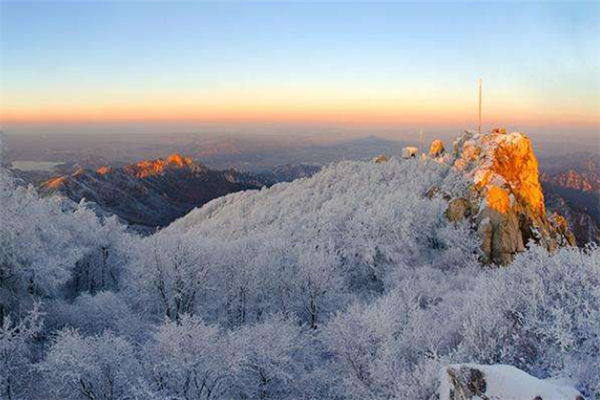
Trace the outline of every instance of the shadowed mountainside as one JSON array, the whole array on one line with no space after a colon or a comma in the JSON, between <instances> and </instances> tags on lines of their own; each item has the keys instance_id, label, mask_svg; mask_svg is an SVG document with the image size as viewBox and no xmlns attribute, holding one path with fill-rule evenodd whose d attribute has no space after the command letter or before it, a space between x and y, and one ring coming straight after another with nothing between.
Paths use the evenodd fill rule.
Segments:
<instances>
[{"instance_id":1,"label":"shadowed mountainside","mask_svg":"<svg viewBox=\"0 0 600 400\"><path fill-rule=\"evenodd\" d=\"M147 160L117 168L103 166L95 170L81 169L70 175L58 177L45 182L40 187L40 192L45 195L59 193L75 201L84 200L95 203L105 211L116 215L132 224L150 227L164 226L187 213L192 209L213 199L236 191L261 188L262 184L254 176L233 170L218 171L210 169L190 158L174 154L165 159Z\"/></svg>"},{"instance_id":2,"label":"shadowed mountainside","mask_svg":"<svg viewBox=\"0 0 600 400\"><path fill-rule=\"evenodd\" d=\"M578 245L582 246L591 242L600 244L600 166L596 155L592 154L581 155L579 160L567 162L563 165L555 166L540 176L546 198L546 202L548 209L565 216L571 229L576 237Z\"/></svg>"}]
</instances>

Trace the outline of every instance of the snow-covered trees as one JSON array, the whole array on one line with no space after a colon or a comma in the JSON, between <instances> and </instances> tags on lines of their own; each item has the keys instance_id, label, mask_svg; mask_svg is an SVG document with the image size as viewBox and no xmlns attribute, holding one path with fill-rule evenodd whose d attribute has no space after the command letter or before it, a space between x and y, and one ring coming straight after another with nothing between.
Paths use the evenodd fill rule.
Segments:
<instances>
[{"instance_id":1,"label":"snow-covered trees","mask_svg":"<svg viewBox=\"0 0 600 400\"><path fill-rule=\"evenodd\" d=\"M311 329L317 329L318 325L323 318L324 314L333 311L343 304L346 299L344 297L344 288L343 276L339 261L335 255L330 252L319 249L305 248L307 249L300 250L297 276L295 278L298 283L298 295L301 300L301 307L309 322Z\"/></svg>"},{"instance_id":2,"label":"snow-covered trees","mask_svg":"<svg viewBox=\"0 0 600 400\"><path fill-rule=\"evenodd\" d=\"M448 273L425 268L404 272L395 289L375 302L354 306L328 324L324 339L336 358L335 370L340 376L340 390L349 398L427 398L435 393L439 368L450 362L478 362L486 364L503 363L514 365L539 377L561 377L577 383L576 387L591 398L598 398L599 350L600 319L598 314L599 304L600 251L596 248L584 250L567 248L551 254L538 246L517 257L511 268L486 270L469 268Z\"/></svg>"},{"instance_id":3,"label":"snow-covered trees","mask_svg":"<svg viewBox=\"0 0 600 400\"><path fill-rule=\"evenodd\" d=\"M137 239L125 232L125 227L114 216L100 220L93 211L87 208L84 202L77 206L73 215L80 230L77 232L75 244L85 251L83 255L78 261L72 273L70 288L75 294L84 291L93 293L97 291L118 289L121 275L131 253L131 247L135 246Z\"/></svg>"},{"instance_id":4,"label":"snow-covered trees","mask_svg":"<svg viewBox=\"0 0 600 400\"><path fill-rule=\"evenodd\" d=\"M75 222L73 218L62 212L60 204L56 199L40 199L32 188L19 187L0 167L0 246L1 250L0 255L0 325L3 318L10 313L18 312L31 306L32 297L50 295L66 283L75 264L82 257L82 249L72 244L74 240L73 233Z\"/></svg>"},{"instance_id":5,"label":"snow-covered trees","mask_svg":"<svg viewBox=\"0 0 600 400\"><path fill-rule=\"evenodd\" d=\"M305 379L310 373L310 369L314 367L314 361L311 357L315 350L311 348L311 336L306 334L301 327L291 321L279 316L273 316L263 322L244 327L231 333L231 345L237 355L236 373L233 380L234 394L239 399L297 399L303 397L304 392L309 393L315 390L318 385L318 378L312 382L313 387L305 388Z\"/></svg>"},{"instance_id":6,"label":"snow-covered trees","mask_svg":"<svg viewBox=\"0 0 600 400\"><path fill-rule=\"evenodd\" d=\"M184 315L179 318L179 323L167 320L144 346L142 350L142 355L148 379L148 390L154 393L159 398L177 398L211 400L217 400L221 398L228 392L232 377L236 370L236 362L233 358L227 340L222 334L218 326L205 324L200 318Z\"/></svg>"},{"instance_id":7,"label":"snow-covered trees","mask_svg":"<svg viewBox=\"0 0 600 400\"><path fill-rule=\"evenodd\" d=\"M600 398L600 338L600 249L564 249L552 254L535 246L517 257L508 269L484 269L477 262L478 243L469 227L445 221L446 201L440 196L424 196L432 185L447 193L460 194L466 182L445 165L423 160L391 161L380 164L345 162L330 166L312 178L217 199L156 234L143 238L128 233L115 219L100 219L85 205L38 197L33 189L21 188L0 169L0 342L0 397L24 400L85 399L93 400L240 399L431 399L436 393L441 366L454 362L501 363L514 365L540 378L568 377L590 398Z\"/></svg>"},{"instance_id":8,"label":"snow-covered trees","mask_svg":"<svg viewBox=\"0 0 600 400\"><path fill-rule=\"evenodd\" d=\"M37 305L34 305L33 309L20 319L15 320L9 315L4 318L0 327L0 398L13 399L25 398L26 395L31 395L33 374L32 343L41 330L41 316Z\"/></svg>"},{"instance_id":9,"label":"snow-covered trees","mask_svg":"<svg viewBox=\"0 0 600 400\"><path fill-rule=\"evenodd\" d=\"M144 299L150 302L145 307L151 306L156 311L172 320L178 321L184 314L194 313L199 293L203 288L208 270L208 263L203 257L202 250L196 243L184 237L168 236L160 240L156 238L149 238L138 257L134 280L138 289L144 293Z\"/></svg>"},{"instance_id":10,"label":"snow-covered trees","mask_svg":"<svg viewBox=\"0 0 600 400\"><path fill-rule=\"evenodd\" d=\"M60 332L52 342L47 352L45 359L38 367L46 379L48 393L56 399L119 400L130 399L140 375L138 362L134 352L134 346L123 338L119 337L108 331L98 335L84 337L76 331L68 329Z\"/></svg>"},{"instance_id":11,"label":"snow-covered trees","mask_svg":"<svg viewBox=\"0 0 600 400\"><path fill-rule=\"evenodd\" d=\"M123 227L112 217L102 221L84 204L76 204L60 198L40 198L32 187L20 187L6 172L0 168L0 258L0 322L5 315L27 309L35 298L57 295L60 289L72 296L83 290L92 291L115 287L119 274L125 263L125 248L130 242L131 236L126 234Z\"/></svg>"}]
</instances>

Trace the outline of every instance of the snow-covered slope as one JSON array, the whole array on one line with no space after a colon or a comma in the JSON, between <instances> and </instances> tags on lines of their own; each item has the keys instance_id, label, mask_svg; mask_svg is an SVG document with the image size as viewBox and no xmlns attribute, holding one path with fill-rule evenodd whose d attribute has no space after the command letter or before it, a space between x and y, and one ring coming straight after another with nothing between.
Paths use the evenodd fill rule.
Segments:
<instances>
[{"instance_id":1,"label":"snow-covered slope","mask_svg":"<svg viewBox=\"0 0 600 400\"><path fill-rule=\"evenodd\" d=\"M432 186L442 187L445 192L457 195L466 189L466 179L447 165L430 159L418 160L403 160L393 159L386 163L358 162L343 162L331 165L310 178L280 184L257 191L247 191L229 195L215 200L179 219L164 230L162 234L187 234L197 238L231 241L248 238L275 238L287 241L289 246L320 243L347 260L373 265L379 259L421 264L431 261L431 257L440 258L453 253L469 256L473 250L467 236L447 234L463 228L451 226L443 216L448 203L440 198L429 199L425 194Z\"/></svg>"}]
</instances>

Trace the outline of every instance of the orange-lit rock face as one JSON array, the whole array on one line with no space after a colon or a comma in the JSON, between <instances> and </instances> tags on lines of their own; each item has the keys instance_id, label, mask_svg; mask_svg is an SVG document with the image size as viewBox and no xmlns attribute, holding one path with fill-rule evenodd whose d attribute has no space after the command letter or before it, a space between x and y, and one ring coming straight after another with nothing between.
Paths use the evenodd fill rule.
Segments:
<instances>
[{"instance_id":1,"label":"orange-lit rock face","mask_svg":"<svg viewBox=\"0 0 600 400\"><path fill-rule=\"evenodd\" d=\"M60 177L49 180L42 185L50 189L56 189L64 185L68 178L69 177Z\"/></svg>"},{"instance_id":2,"label":"orange-lit rock face","mask_svg":"<svg viewBox=\"0 0 600 400\"><path fill-rule=\"evenodd\" d=\"M508 213L511 207L511 203L509 195L506 190L494 185L490 185L487 189L486 198L486 203L489 208L493 210L502 214Z\"/></svg>"},{"instance_id":3,"label":"orange-lit rock face","mask_svg":"<svg viewBox=\"0 0 600 400\"><path fill-rule=\"evenodd\" d=\"M101 175L105 175L111 172L113 170L109 167L107 166L103 166L99 168L98 168L96 172Z\"/></svg>"},{"instance_id":4,"label":"orange-lit rock face","mask_svg":"<svg viewBox=\"0 0 600 400\"><path fill-rule=\"evenodd\" d=\"M192 158L188 157L183 157L179 154L171 154L167 159L167 163L176 165L178 167L182 167L187 165L191 165L193 162Z\"/></svg>"},{"instance_id":5,"label":"orange-lit rock face","mask_svg":"<svg viewBox=\"0 0 600 400\"><path fill-rule=\"evenodd\" d=\"M434 140L431 145L430 147L429 154L430 157L441 157L445 152L444 143L440 140Z\"/></svg>"},{"instance_id":6,"label":"orange-lit rock face","mask_svg":"<svg viewBox=\"0 0 600 400\"><path fill-rule=\"evenodd\" d=\"M525 136L523 139L512 141L509 140L500 142L495 151L492 170L503 177L509 183L512 193L517 197L517 203L538 216L545 215L544 199L541 186L539 182L539 175L538 162L535 156L529 139Z\"/></svg>"},{"instance_id":7,"label":"orange-lit rock face","mask_svg":"<svg viewBox=\"0 0 600 400\"><path fill-rule=\"evenodd\" d=\"M482 242L482 249L488 263L509 264L516 253L524 250L524 244L532 240L552 250L562 243L571 243L564 237L569 234L563 229L557 229L547 220L543 194L539 179L538 163L529 139L526 135L516 132L507 135L504 130L495 130L489 134L480 135L472 133L466 133L453 144L455 158L454 168L467 174L473 181L471 197L479 204L475 220Z\"/></svg>"}]
</instances>

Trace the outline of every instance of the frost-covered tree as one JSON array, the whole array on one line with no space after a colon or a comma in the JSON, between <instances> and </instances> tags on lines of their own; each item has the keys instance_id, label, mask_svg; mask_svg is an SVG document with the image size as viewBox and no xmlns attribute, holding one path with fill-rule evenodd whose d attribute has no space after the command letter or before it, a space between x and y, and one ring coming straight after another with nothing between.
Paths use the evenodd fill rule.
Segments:
<instances>
[{"instance_id":1,"label":"frost-covered tree","mask_svg":"<svg viewBox=\"0 0 600 400\"><path fill-rule=\"evenodd\" d=\"M46 330L60 330L66 327L73 328L84 334L91 335L110 330L129 339L138 341L143 340L149 336L152 325L144 316L137 313L131 308L126 297L120 292L103 291L94 294L82 293L72 301L66 301L62 299L45 300L43 307L45 313L44 324Z\"/></svg>"},{"instance_id":2,"label":"frost-covered tree","mask_svg":"<svg viewBox=\"0 0 600 400\"><path fill-rule=\"evenodd\" d=\"M21 399L32 394L31 388L34 371L32 353L34 339L39 333L41 329L41 317L37 304L27 315L20 319L14 321L11 315L5 316L0 327L0 398L11 400Z\"/></svg>"},{"instance_id":3,"label":"frost-covered tree","mask_svg":"<svg viewBox=\"0 0 600 400\"><path fill-rule=\"evenodd\" d=\"M298 273L296 277L302 310L306 316L311 329L317 329L318 325L322 321L324 315L331 312L339 307L346 299L344 295L347 287L344 283L340 264L338 259L335 255L320 248L316 249L308 247L300 250L298 262Z\"/></svg>"},{"instance_id":4,"label":"frost-covered tree","mask_svg":"<svg viewBox=\"0 0 600 400\"><path fill-rule=\"evenodd\" d=\"M184 314L195 314L199 294L204 288L209 266L204 256L201 246L185 237L173 236L166 236L161 238L153 237L146 240L138 249L129 272L127 284L134 294L135 299L146 312L159 314L177 322Z\"/></svg>"},{"instance_id":5,"label":"frost-covered tree","mask_svg":"<svg viewBox=\"0 0 600 400\"><path fill-rule=\"evenodd\" d=\"M57 197L40 198L32 186L26 187L17 184L7 171L0 167L0 273L0 324L5 315L28 309L34 300L44 297L60 297L64 295L73 295L82 290L92 291L104 288L114 288L120 272L126 264L127 247L133 239L115 219L100 220L84 203L78 204Z\"/></svg>"},{"instance_id":6,"label":"frost-covered tree","mask_svg":"<svg viewBox=\"0 0 600 400\"><path fill-rule=\"evenodd\" d=\"M118 221L116 217L110 217L100 220L97 215L82 202L78 205L73 214L80 232L76 237L76 243L84 252L84 256L76 263L70 285L74 294L85 291L91 293L104 290L113 290L118 289L123 268L130 262L131 248L136 246L136 238L125 231L125 226Z\"/></svg>"},{"instance_id":7,"label":"frost-covered tree","mask_svg":"<svg viewBox=\"0 0 600 400\"><path fill-rule=\"evenodd\" d=\"M71 216L62 212L59 202L55 199L39 199L34 189L17 186L13 179L0 167L0 246L1 250L0 255L0 325L5 316L30 306L33 297L51 295L70 279L70 272L82 254L82 250L72 245L73 238L71 229L75 222Z\"/></svg>"},{"instance_id":8,"label":"frost-covered tree","mask_svg":"<svg viewBox=\"0 0 600 400\"><path fill-rule=\"evenodd\" d=\"M221 399L228 390L231 377L236 367L228 353L229 349L217 325L206 325L200 318L187 315L183 315L180 319L179 323L167 320L144 346L142 352L149 388L155 395L161 398L172 398L214 400Z\"/></svg>"},{"instance_id":9,"label":"frost-covered tree","mask_svg":"<svg viewBox=\"0 0 600 400\"><path fill-rule=\"evenodd\" d=\"M68 329L59 332L52 342L43 361L39 366L46 380L48 393L46 398L64 399L111 400L122 400L131 398L133 391L141 376L140 367L134 351L134 346L125 339L107 331L100 335L84 336L74 330Z\"/></svg>"},{"instance_id":10,"label":"frost-covered tree","mask_svg":"<svg viewBox=\"0 0 600 400\"><path fill-rule=\"evenodd\" d=\"M302 328L287 319L277 316L273 316L260 323L243 327L238 330L232 331L230 335L230 344L237 357L236 364L236 372L233 380L232 391L236 398L243 399L271 399L302 398L304 378L312 366L311 352L309 336L303 333ZM307 392L312 388L306 388Z\"/></svg>"}]
</instances>

